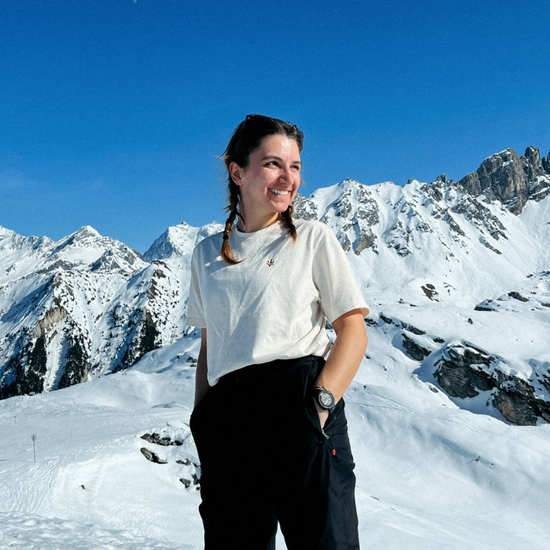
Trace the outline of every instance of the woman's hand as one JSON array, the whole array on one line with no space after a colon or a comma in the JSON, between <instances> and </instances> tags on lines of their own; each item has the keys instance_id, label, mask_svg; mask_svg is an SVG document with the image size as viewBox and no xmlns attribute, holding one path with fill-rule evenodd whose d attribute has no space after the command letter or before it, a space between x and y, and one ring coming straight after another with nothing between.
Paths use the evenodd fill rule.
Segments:
<instances>
[{"instance_id":1,"label":"woman's hand","mask_svg":"<svg viewBox=\"0 0 550 550\"><path fill-rule=\"evenodd\" d=\"M317 412L319 417L321 429L324 429L324 427L329 416L329 411L321 407L315 398L314 397L314 401Z\"/></svg>"}]
</instances>

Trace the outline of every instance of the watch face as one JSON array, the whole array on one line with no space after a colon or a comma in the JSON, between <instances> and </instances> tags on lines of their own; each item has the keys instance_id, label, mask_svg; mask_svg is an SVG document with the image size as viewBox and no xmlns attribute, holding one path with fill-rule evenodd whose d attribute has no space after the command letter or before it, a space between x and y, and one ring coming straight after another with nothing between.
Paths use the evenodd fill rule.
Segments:
<instances>
[{"instance_id":1,"label":"watch face","mask_svg":"<svg viewBox=\"0 0 550 550\"><path fill-rule=\"evenodd\" d=\"M332 409L334 405L334 400L335 402L333 395L328 391L321 391L319 394L319 402L322 407L326 409Z\"/></svg>"}]
</instances>

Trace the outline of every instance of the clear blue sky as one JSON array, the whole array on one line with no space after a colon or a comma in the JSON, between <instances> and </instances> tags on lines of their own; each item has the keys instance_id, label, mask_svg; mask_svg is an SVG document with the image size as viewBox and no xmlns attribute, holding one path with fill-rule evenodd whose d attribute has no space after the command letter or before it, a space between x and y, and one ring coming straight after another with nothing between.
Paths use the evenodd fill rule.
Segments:
<instances>
[{"instance_id":1,"label":"clear blue sky","mask_svg":"<svg viewBox=\"0 0 550 550\"><path fill-rule=\"evenodd\" d=\"M220 156L234 127L248 113L262 113L292 121L304 130L305 194L350 177L369 185L390 180L402 185L411 177L431 182L442 172L457 180L478 167L485 157L510 146L522 154L527 146L536 145L546 157L550 148L550 11L547 1L448 1L246 0L16 0L0 2L0 224L24 235L46 235L57 240L86 224L143 252L168 227L184 221L196 226L222 219L225 194Z\"/></svg>"}]
</instances>

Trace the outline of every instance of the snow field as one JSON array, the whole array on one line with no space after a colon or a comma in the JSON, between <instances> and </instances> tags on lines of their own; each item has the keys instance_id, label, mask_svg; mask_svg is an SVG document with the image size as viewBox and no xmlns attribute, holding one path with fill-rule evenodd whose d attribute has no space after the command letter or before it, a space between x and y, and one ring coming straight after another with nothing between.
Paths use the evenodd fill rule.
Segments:
<instances>
[{"instance_id":1,"label":"snow field","mask_svg":"<svg viewBox=\"0 0 550 550\"><path fill-rule=\"evenodd\" d=\"M29 550L72 549L201 549L202 526L197 509L201 497L193 484L186 488L179 478L191 478L192 464L177 464L197 458L187 424L192 401L194 368L186 361L198 344L187 339L149 354L131 370L60 391L29 397L14 398L0 402L0 431L3 443L0 455L0 548L22 547ZM389 344L393 335L371 329L369 354L348 393L346 407L356 464L358 505L362 546L370 548L425 550L438 549L461 550L469 549L542 550L546 548L549 489L550 430L548 425L526 428L511 426L498 419L461 409L432 383L415 374L418 365ZM162 446L140 439L144 433L156 433L182 442L180 446ZM139 450L145 446L167 464L150 463ZM37 464L34 463L31 436L36 433ZM286 548L279 533L278 549Z\"/></svg>"}]
</instances>

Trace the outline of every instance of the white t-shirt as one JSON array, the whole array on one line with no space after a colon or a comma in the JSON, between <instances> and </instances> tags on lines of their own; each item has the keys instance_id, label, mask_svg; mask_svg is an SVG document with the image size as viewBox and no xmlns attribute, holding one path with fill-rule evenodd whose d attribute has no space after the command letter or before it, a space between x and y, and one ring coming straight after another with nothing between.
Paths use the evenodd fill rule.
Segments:
<instances>
[{"instance_id":1,"label":"white t-shirt","mask_svg":"<svg viewBox=\"0 0 550 550\"><path fill-rule=\"evenodd\" d=\"M234 258L243 261L235 265L228 264L221 258L222 232L207 238L198 244L194 251L191 264L192 274L186 324L207 329L208 382L212 387L224 375L249 365L266 363L278 359L291 359L310 355L325 356L331 346L325 330L325 316L331 323L342 315L354 309L362 309L364 315L368 314L368 308L343 251L333 232L322 222L296 220L297 240L293 242L285 227L277 223L257 232L247 233L234 229L230 236L230 244Z\"/></svg>"}]
</instances>

